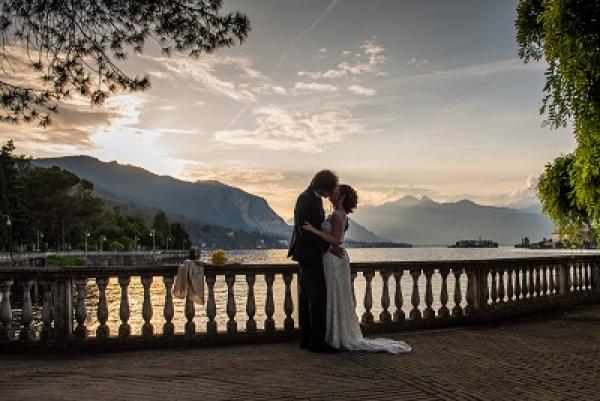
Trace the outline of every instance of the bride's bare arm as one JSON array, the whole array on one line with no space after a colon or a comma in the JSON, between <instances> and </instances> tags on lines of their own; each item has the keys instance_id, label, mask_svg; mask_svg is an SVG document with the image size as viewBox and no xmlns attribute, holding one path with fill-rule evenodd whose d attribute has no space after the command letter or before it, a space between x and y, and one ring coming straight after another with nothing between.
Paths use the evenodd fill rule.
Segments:
<instances>
[{"instance_id":1,"label":"bride's bare arm","mask_svg":"<svg viewBox=\"0 0 600 401\"><path fill-rule=\"evenodd\" d=\"M332 227L332 234L328 234L321 231L317 229L308 223L306 223L302 226L304 230L306 230L313 233L332 245L341 245L344 231L343 223L342 219L338 214L334 214L331 221Z\"/></svg>"}]
</instances>

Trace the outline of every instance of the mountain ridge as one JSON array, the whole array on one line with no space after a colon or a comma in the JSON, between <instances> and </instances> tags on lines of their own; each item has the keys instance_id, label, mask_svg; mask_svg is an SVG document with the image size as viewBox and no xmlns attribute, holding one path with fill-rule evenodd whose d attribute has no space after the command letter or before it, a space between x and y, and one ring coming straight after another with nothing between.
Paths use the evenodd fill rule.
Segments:
<instances>
[{"instance_id":1,"label":"mountain ridge","mask_svg":"<svg viewBox=\"0 0 600 401\"><path fill-rule=\"evenodd\" d=\"M413 196L404 197L378 206L365 206L359 209L353 217L356 221L370 228L376 235L389 238L396 242L406 242L418 245L446 245L462 239L474 239L480 237L493 240L502 244L511 245L519 242L522 237L537 238L547 237L552 233L553 225L549 218L536 213L499 206L480 205L466 198L455 202L437 202L426 197L419 199Z\"/></svg>"}]
</instances>

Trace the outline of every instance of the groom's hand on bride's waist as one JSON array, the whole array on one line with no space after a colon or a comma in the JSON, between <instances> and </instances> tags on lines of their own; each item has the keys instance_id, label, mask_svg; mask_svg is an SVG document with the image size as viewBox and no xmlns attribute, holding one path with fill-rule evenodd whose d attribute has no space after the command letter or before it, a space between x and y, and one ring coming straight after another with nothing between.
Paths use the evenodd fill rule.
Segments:
<instances>
[{"instance_id":1,"label":"groom's hand on bride's waist","mask_svg":"<svg viewBox=\"0 0 600 401\"><path fill-rule=\"evenodd\" d=\"M344 248L338 245L333 245L329 248L329 252L341 258L345 256L346 254L346 252Z\"/></svg>"}]
</instances>

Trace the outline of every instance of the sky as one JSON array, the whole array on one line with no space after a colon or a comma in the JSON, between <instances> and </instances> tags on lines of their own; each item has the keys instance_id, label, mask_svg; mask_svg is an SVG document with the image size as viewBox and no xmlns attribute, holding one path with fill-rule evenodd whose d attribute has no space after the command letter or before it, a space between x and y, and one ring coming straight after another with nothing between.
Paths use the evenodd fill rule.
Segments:
<instances>
[{"instance_id":1,"label":"sky","mask_svg":"<svg viewBox=\"0 0 600 401\"><path fill-rule=\"evenodd\" d=\"M508 0L332 0L224 0L225 9L245 12L253 28L244 44L193 60L181 53L165 58L150 44L142 56L130 56L122 66L129 74L149 73L153 87L144 93L114 95L103 107L91 107L87 101L74 98L63 105L50 128L0 125L0 140L15 139L18 152L40 157L85 154L105 160L140 166L151 171L187 180L218 180L263 197L285 219L291 218L294 200L316 171L327 167L339 173L341 181L357 187L361 204L380 204L407 195L426 196L442 202L466 198L489 205L523 205L533 202L535 181L548 161L575 148L572 129L554 130L542 126L544 118L540 114L545 64L522 64L517 55L514 25L516 1Z\"/></svg>"}]
</instances>

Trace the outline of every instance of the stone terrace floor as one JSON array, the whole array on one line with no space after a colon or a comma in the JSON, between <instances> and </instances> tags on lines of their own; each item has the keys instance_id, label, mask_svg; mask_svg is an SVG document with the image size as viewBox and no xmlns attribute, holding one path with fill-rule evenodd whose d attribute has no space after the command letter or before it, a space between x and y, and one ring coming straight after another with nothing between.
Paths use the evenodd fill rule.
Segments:
<instances>
[{"instance_id":1,"label":"stone terrace floor","mask_svg":"<svg viewBox=\"0 0 600 401\"><path fill-rule=\"evenodd\" d=\"M409 355L368 354L364 353L314 354L302 351L293 343L212 348L170 349L100 354L0 355L0 397L2 401L35 400L305 400L600 400L600 305L577 308L534 320L477 327L405 333L393 337L405 340L415 348Z\"/></svg>"}]
</instances>

